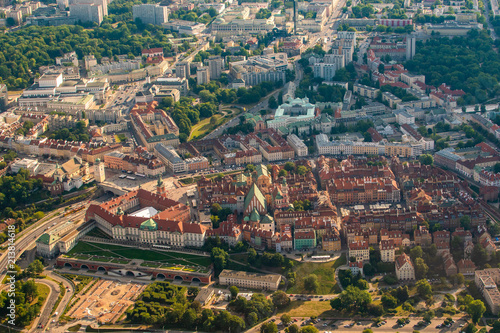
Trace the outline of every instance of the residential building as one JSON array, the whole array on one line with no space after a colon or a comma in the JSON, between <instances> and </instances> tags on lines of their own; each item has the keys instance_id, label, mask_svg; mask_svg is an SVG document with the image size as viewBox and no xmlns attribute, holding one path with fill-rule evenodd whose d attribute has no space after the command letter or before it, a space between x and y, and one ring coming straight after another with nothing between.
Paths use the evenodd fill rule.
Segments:
<instances>
[{"instance_id":1,"label":"residential building","mask_svg":"<svg viewBox=\"0 0 500 333\"><path fill-rule=\"evenodd\" d=\"M210 82L210 72L208 67L200 67L202 68L198 68L196 73L197 77L197 83L198 85L207 84Z\"/></svg>"},{"instance_id":2,"label":"residential building","mask_svg":"<svg viewBox=\"0 0 500 333\"><path fill-rule=\"evenodd\" d=\"M290 134L287 138L287 141L294 150L297 156L301 157L302 156L307 156L308 154L308 149L304 142L294 134Z\"/></svg>"},{"instance_id":3,"label":"residential building","mask_svg":"<svg viewBox=\"0 0 500 333\"><path fill-rule=\"evenodd\" d=\"M180 158L180 157L172 146L167 146L161 143L159 143L154 146L154 152L157 157L166 165L168 170L174 173L180 173L188 171L188 169L185 161Z\"/></svg>"},{"instance_id":4,"label":"residential building","mask_svg":"<svg viewBox=\"0 0 500 333\"><path fill-rule=\"evenodd\" d=\"M103 19L102 6L94 4L88 3L90 4L72 4L68 7L70 7L70 17L77 21L86 22L94 22L100 25Z\"/></svg>"},{"instance_id":5,"label":"residential building","mask_svg":"<svg viewBox=\"0 0 500 333\"><path fill-rule=\"evenodd\" d=\"M316 248L316 234L314 230L309 230L311 231L295 231L294 236L294 250L312 249Z\"/></svg>"},{"instance_id":6,"label":"residential building","mask_svg":"<svg viewBox=\"0 0 500 333\"><path fill-rule=\"evenodd\" d=\"M281 280L281 275L275 274L269 274L253 273L224 269L219 276L219 285L235 286L243 288L254 289L269 290L274 291L278 290L279 284Z\"/></svg>"},{"instance_id":7,"label":"residential building","mask_svg":"<svg viewBox=\"0 0 500 333\"><path fill-rule=\"evenodd\" d=\"M353 86L353 92L358 94L361 96L373 99L377 97L377 95L380 91L379 89L360 84L356 83Z\"/></svg>"},{"instance_id":8,"label":"residential building","mask_svg":"<svg viewBox=\"0 0 500 333\"><path fill-rule=\"evenodd\" d=\"M132 8L134 22L137 18L141 20L143 24L161 25L168 22L168 6L162 6L159 4L141 4L139 5L134 5Z\"/></svg>"},{"instance_id":9,"label":"residential building","mask_svg":"<svg viewBox=\"0 0 500 333\"><path fill-rule=\"evenodd\" d=\"M488 268L483 270L475 270L475 284L481 293L489 308L492 313L498 313L500 310L500 293L496 284L500 283L500 268Z\"/></svg>"},{"instance_id":10,"label":"residential building","mask_svg":"<svg viewBox=\"0 0 500 333\"><path fill-rule=\"evenodd\" d=\"M387 239L389 240L381 240L379 244L379 247L381 256L381 260L384 262L394 262L395 260L395 245L393 240L391 239Z\"/></svg>"},{"instance_id":11,"label":"residential building","mask_svg":"<svg viewBox=\"0 0 500 333\"><path fill-rule=\"evenodd\" d=\"M341 240L340 236L337 230L336 232L324 234L322 237L322 250L325 251L329 252L340 251L341 249Z\"/></svg>"},{"instance_id":12,"label":"residential building","mask_svg":"<svg viewBox=\"0 0 500 333\"><path fill-rule=\"evenodd\" d=\"M179 78L188 80L190 77L190 62L186 61L182 61L184 62L180 62L176 63L176 68L175 66L176 72L176 77Z\"/></svg>"},{"instance_id":13,"label":"residential building","mask_svg":"<svg viewBox=\"0 0 500 333\"><path fill-rule=\"evenodd\" d=\"M415 270L412 262L410 258L407 254L403 253L403 254L399 256L396 260L395 266L396 276L398 279L400 281L415 280Z\"/></svg>"},{"instance_id":14,"label":"residential building","mask_svg":"<svg viewBox=\"0 0 500 333\"><path fill-rule=\"evenodd\" d=\"M219 79L224 68L224 59L219 56L210 56L208 60L209 74L212 79Z\"/></svg>"},{"instance_id":15,"label":"residential building","mask_svg":"<svg viewBox=\"0 0 500 333\"><path fill-rule=\"evenodd\" d=\"M348 244L349 252L349 259L352 258L356 258L356 261L368 261L369 259L369 245L367 241L353 241L355 242L351 242Z\"/></svg>"}]
</instances>

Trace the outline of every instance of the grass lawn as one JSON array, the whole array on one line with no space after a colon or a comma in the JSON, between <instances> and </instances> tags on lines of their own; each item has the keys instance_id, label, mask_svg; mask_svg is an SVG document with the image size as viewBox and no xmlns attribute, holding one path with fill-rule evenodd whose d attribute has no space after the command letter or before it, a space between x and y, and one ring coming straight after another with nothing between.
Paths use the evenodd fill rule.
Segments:
<instances>
[{"instance_id":1,"label":"grass lawn","mask_svg":"<svg viewBox=\"0 0 500 333\"><path fill-rule=\"evenodd\" d=\"M214 126L210 125L210 121L211 117L203 120L199 122L199 123L192 127L192 132L191 130L190 136L188 140L189 141L196 137L197 138L202 135L206 134L208 131L212 131L213 130L218 126L219 120L222 116L223 115L217 114L215 115L217 122Z\"/></svg>"},{"instance_id":2,"label":"grass lawn","mask_svg":"<svg viewBox=\"0 0 500 333\"><path fill-rule=\"evenodd\" d=\"M346 262L346 258L344 254L336 261L332 261L324 263L317 263L307 262L296 264L294 270L297 274L296 284L287 290L287 293L296 294L305 294L309 293L304 288L304 278L311 274L317 275L320 287L315 294L321 295L337 293L341 291L335 280L335 269L345 264Z\"/></svg>"},{"instance_id":3,"label":"grass lawn","mask_svg":"<svg viewBox=\"0 0 500 333\"><path fill-rule=\"evenodd\" d=\"M304 317L304 318L313 316L324 317L332 317L336 315L336 312L332 310L331 306L329 301L324 302L310 301L292 301L289 306L284 309L278 311L278 316L284 313L288 314L292 317Z\"/></svg>"},{"instance_id":4,"label":"grass lawn","mask_svg":"<svg viewBox=\"0 0 500 333\"><path fill-rule=\"evenodd\" d=\"M50 288L44 284L38 283L36 283L37 288L39 295L38 297L42 297L45 299L47 299L47 297L50 291Z\"/></svg>"},{"instance_id":5,"label":"grass lawn","mask_svg":"<svg viewBox=\"0 0 500 333\"><path fill-rule=\"evenodd\" d=\"M140 259L153 262L167 262L170 264L176 264L207 267L211 264L210 258L208 257L200 256L189 254L155 250L144 250L135 248L118 246L116 245L84 242L80 242L67 254L70 256L81 255L83 254L96 255L109 258L128 259Z\"/></svg>"}]
</instances>

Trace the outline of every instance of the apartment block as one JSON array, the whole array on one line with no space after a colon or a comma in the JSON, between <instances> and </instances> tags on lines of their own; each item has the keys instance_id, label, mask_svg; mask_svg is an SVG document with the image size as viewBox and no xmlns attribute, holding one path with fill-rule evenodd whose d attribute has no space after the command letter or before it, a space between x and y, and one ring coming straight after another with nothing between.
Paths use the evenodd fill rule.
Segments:
<instances>
[{"instance_id":1,"label":"apartment block","mask_svg":"<svg viewBox=\"0 0 500 333\"><path fill-rule=\"evenodd\" d=\"M168 7L157 4L143 4L139 5L134 5L132 9L133 13L133 20L139 19L145 24L161 25L168 22Z\"/></svg>"}]
</instances>

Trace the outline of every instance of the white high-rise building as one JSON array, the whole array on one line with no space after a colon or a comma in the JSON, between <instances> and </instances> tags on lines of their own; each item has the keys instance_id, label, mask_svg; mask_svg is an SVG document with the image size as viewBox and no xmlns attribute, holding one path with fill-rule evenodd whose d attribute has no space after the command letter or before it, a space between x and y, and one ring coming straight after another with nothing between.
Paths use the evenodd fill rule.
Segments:
<instances>
[{"instance_id":1,"label":"white high-rise building","mask_svg":"<svg viewBox=\"0 0 500 333\"><path fill-rule=\"evenodd\" d=\"M210 77L213 79L219 79L221 75L222 71L224 67L224 59L218 56L217 57L213 56L215 57L210 57L208 60L208 64L210 73Z\"/></svg>"},{"instance_id":2,"label":"white high-rise building","mask_svg":"<svg viewBox=\"0 0 500 333\"><path fill-rule=\"evenodd\" d=\"M102 8L102 14L103 16L107 16L108 14L108 1L106 0L68 0L68 5L72 5L73 4L78 5L93 4L97 6L101 6ZM64 5L64 0L63 3Z\"/></svg>"},{"instance_id":3,"label":"white high-rise building","mask_svg":"<svg viewBox=\"0 0 500 333\"><path fill-rule=\"evenodd\" d=\"M104 182L106 177L105 174L105 167L104 162L98 158L95 160L94 167L94 177L96 181L96 182L100 183Z\"/></svg>"},{"instance_id":4,"label":"white high-rise building","mask_svg":"<svg viewBox=\"0 0 500 333\"><path fill-rule=\"evenodd\" d=\"M70 7L70 17L75 19L76 21L87 22L96 22L99 26L103 19L102 6L90 3L88 4L72 4L68 7Z\"/></svg>"},{"instance_id":5,"label":"white high-rise building","mask_svg":"<svg viewBox=\"0 0 500 333\"><path fill-rule=\"evenodd\" d=\"M186 61L184 62L180 62L176 64L176 77L181 78L189 79L190 75L190 63Z\"/></svg>"},{"instance_id":6,"label":"white high-rise building","mask_svg":"<svg viewBox=\"0 0 500 333\"><path fill-rule=\"evenodd\" d=\"M202 67L197 69L197 84L201 85L202 84L206 84L210 82L210 75L209 68L207 67Z\"/></svg>"},{"instance_id":7,"label":"white high-rise building","mask_svg":"<svg viewBox=\"0 0 500 333\"><path fill-rule=\"evenodd\" d=\"M138 18L143 22L141 23L147 24L160 25L168 22L168 7L164 6L160 6L159 4L143 4L139 5L134 5L132 9L133 9L133 16L134 22Z\"/></svg>"}]
</instances>

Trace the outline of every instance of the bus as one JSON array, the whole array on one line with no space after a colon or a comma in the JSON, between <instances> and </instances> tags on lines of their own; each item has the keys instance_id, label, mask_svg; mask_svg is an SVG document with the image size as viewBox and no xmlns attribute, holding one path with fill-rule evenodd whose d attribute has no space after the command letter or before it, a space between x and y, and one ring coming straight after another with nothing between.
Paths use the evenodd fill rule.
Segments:
<instances>
[{"instance_id":1,"label":"bus","mask_svg":"<svg viewBox=\"0 0 500 333\"><path fill-rule=\"evenodd\" d=\"M135 172L135 175L139 177L143 177L142 178L146 177L146 175Z\"/></svg>"},{"instance_id":2,"label":"bus","mask_svg":"<svg viewBox=\"0 0 500 333\"><path fill-rule=\"evenodd\" d=\"M132 180L136 180L136 178L131 176L126 176L126 179Z\"/></svg>"},{"instance_id":3,"label":"bus","mask_svg":"<svg viewBox=\"0 0 500 333\"><path fill-rule=\"evenodd\" d=\"M120 175L119 178L122 179L126 178L128 176L126 175Z\"/></svg>"},{"instance_id":4,"label":"bus","mask_svg":"<svg viewBox=\"0 0 500 333\"><path fill-rule=\"evenodd\" d=\"M169 249L172 247L165 245L159 245L155 244L154 243L153 248L165 249Z\"/></svg>"}]
</instances>

